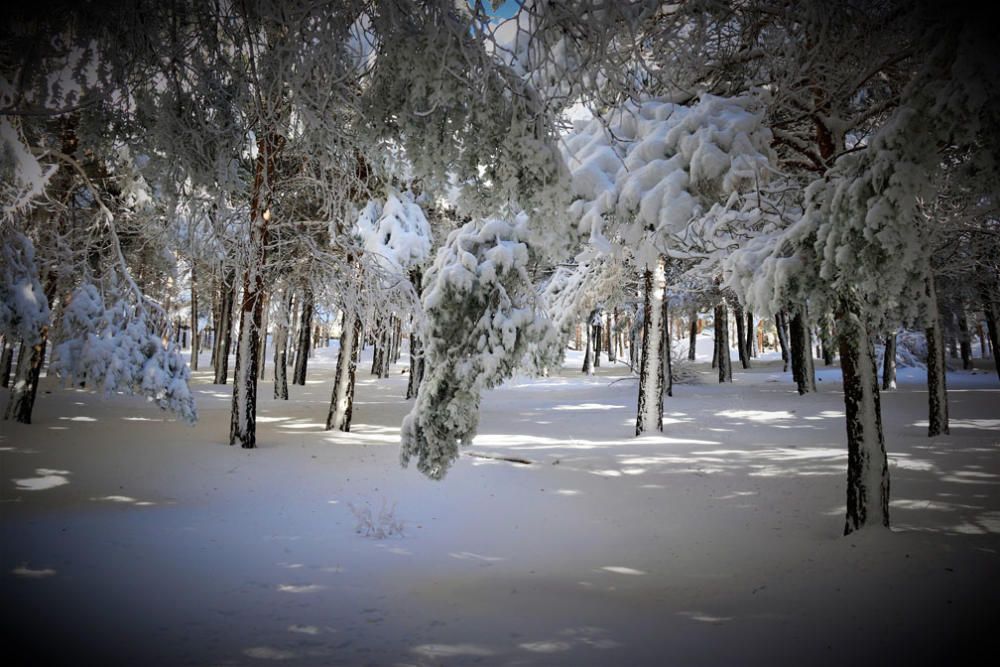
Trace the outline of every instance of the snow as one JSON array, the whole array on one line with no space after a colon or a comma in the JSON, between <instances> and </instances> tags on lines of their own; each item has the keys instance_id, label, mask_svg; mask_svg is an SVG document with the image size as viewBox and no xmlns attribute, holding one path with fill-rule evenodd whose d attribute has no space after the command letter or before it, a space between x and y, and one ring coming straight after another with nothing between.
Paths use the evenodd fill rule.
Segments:
<instances>
[{"instance_id":1,"label":"snow","mask_svg":"<svg viewBox=\"0 0 1000 667\"><path fill-rule=\"evenodd\" d=\"M398 466L399 424L411 405L404 400L406 358L382 381L359 369L352 434L323 430L337 352L336 345L316 351L307 386L292 385L287 403L260 391L257 451L225 446L232 387L210 385L210 371L192 373L202 419L192 428L136 398L57 388L54 378L43 378L32 426L0 421L0 576L6 637L17 637L31 664L82 663L165 665L190 664L251 665L279 658L285 664L485 665L730 664L947 664L962 644L991 632L1000 539L997 378L984 370L951 373L953 434L927 439L925 377L921 368L900 369L899 390L881 394L892 478L893 529L842 536L846 455L838 368L818 368L819 392L800 397L778 361L759 360L730 384L716 384L705 360L695 365L704 383L676 386L666 405L665 430L633 439L636 387L623 364L603 363L595 377L580 375L581 352L569 351L565 365L546 378L518 378L482 396L480 426L470 452L531 460L525 465L463 455L441 484ZM378 541L355 533L357 520L347 505L381 507L384 500L404 526L403 536ZM60 483L19 486L17 482L42 478Z\"/></svg>"}]
</instances>

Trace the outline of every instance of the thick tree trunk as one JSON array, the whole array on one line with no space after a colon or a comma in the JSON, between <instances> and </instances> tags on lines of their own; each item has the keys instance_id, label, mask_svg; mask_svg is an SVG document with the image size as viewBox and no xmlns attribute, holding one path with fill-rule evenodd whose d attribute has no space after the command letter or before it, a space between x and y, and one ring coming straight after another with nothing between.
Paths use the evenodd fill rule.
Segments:
<instances>
[{"instance_id":1,"label":"thick tree trunk","mask_svg":"<svg viewBox=\"0 0 1000 667\"><path fill-rule=\"evenodd\" d=\"M689 337L689 345L687 357L688 361L696 361L696 349L698 330L697 313L692 311L690 320Z\"/></svg>"},{"instance_id":2,"label":"thick tree trunk","mask_svg":"<svg viewBox=\"0 0 1000 667\"><path fill-rule=\"evenodd\" d=\"M296 347L296 353L292 379L293 384L305 386L306 382L307 367L310 347L311 347L311 325L313 313L313 291L308 287L304 290L301 305L298 332L298 341Z\"/></svg>"},{"instance_id":3,"label":"thick tree trunk","mask_svg":"<svg viewBox=\"0 0 1000 667\"><path fill-rule=\"evenodd\" d=\"M663 353L664 344L663 339L666 335L665 323L663 317L663 303L665 292L665 271L663 262L661 258L652 269L646 269L644 277L645 287L642 356L640 363L640 373L636 431L637 436L645 432L657 430L662 431L664 362Z\"/></svg>"},{"instance_id":4,"label":"thick tree trunk","mask_svg":"<svg viewBox=\"0 0 1000 667\"><path fill-rule=\"evenodd\" d=\"M896 389L896 346L897 334L894 332L887 335L885 342L885 349L883 357L882 390L892 390Z\"/></svg>"},{"instance_id":5,"label":"thick tree trunk","mask_svg":"<svg viewBox=\"0 0 1000 667\"><path fill-rule=\"evenodd\" d=\"M9 396L4 418L26 424L30 424L39 381L43 364L47 342L48 327L44 325L39 333L39 340L33 345L29 347L22 343L19 350L14 380Z\"/></svg>"},{"instance_id":6,"label":"thick tree trunk","mask_svg":"<svg viewBox=\"0 0 1000 667\"><path fill-rule=\"evenodd\" d=\"M275 325L274 342L274 399L288 400L287 365L287 348L289 335L291 310L292 292L291 288L286 288L280 299Z\"/></svg>"},{"instance_id":7,"label":"thick tree trunk","mask_svg":"<svg viewBox=\"0 0 1000 667\"><path fill-rule=\"evenodd\" d=\"M392 324L391 320L384 325L380 339L379 349L380 353L377 374L380 379L385 379L389 377L389 373L392 361Z\"/></svg>"},{"instance_id":8,"label":"thick tree trunk","mask_svg":"<svg viewBox=\"0 0 1000 667\"><path fill-rule=\"evenodd\" d=\"M12 365L14 349L13 344L8 336L5 336L3 346L2 353L0 353L0 387L9 387Z\"/></svg>"},{"instance_id":9,"label":"thick tree trunk","mask_svg":"<svg viewBox=\"0 0 1000 667\"><path fill-rule=\"evenodd\" d=\"M805 320L804 308L800 306L794 308L789 324L789 329L791 348L792 372L800 395L816 391L815 374L813 360L811 334Z\"/></svg>"},{"instance_id":10,"label":"thick tree trunk","mask_svg":"<svg viewBox=\"0 0 1000 667\"><path fill-rule=\"evenodd\" d=\"M929 402L929 418L928 437L949 433L948 402L947 397L945 351L940 315L933 275L928 275L925 285L928 311L928 320L925 334L928 348L927 375Z\"/></svg>"},{"instance_id":11,"label":"thick tree trunk","mask_svg":"<svg viewBox=\"0 0 1000 667\"><path fill-rule=\"evenodd\" d=\"M191 337L191 354L190 367L193 372L199 370L199 361L198 357L200 349L200 343L198 333L198 320L199 316L196 284L196 267L192 261L191 274L191 287L190 291L191 309L190 317Z\"/></svg>"},{"instance_id":12,"label":"thick tree trunk","mask_svg":"<svg viewBox=\"0 0 1000 667\"><path fill-rule=\"evenodd\" d=\"M275 182L275 159L284 141L274 131L268 131L258 138L258 154L256 160L250 207L250 223L249 246L243 280L243 292L240 310L240 326L235 366L230 435L230 445L240 444L244 448L254 448L256 444L256 407L261 325L265 291L264 280L270 211L270 191Z\"/></svg>"},{"instance_id":13,"label":"thick tree trunk","mask_svg":"<svg viewBox=\"0 0 1000 667\"><path fill-rule=\"evenodd\" d=\"M214 384L226 384L228 375L228 361L230 350L233 324L232 315L236 292L236 284L235 271L231 269L226 271L222 279L219 314L215 352L215 371Z\"/></svg>"},{"instance_id":14,"label":"thick tree trunk","mask_svg":"<svg viewBox=\"0 0 1000 667\"><path fill-rule=\"evenodd\" d=\"M786 321L787 317L784 311L780 311L775 314L775 326L783 364L783 372L788 372L791 355L789 347L788 332Z\"/></svg>"},{"instance_id":15,"label":"thick tree trunk","mask_svg":"<svg viewBox=\"0 0 1000 667\"><path fill-rule=\"evenodd\" d=\"M344 323L342 327L338 357L330 406L326 423L326 430L336 429L346 432L350 431L356 370L356 348L360 347L362 331L360 318L352 309L344 309Z\"/></svg>"},{"instance_id":16,"label":"thick tree trunk","mask_svg":"<svg viewBox=\"0 0 1000 667\"><path fill-rule=\"evenodd\" d=\"M734 307L734 316L736 321L738 356L743 369L750 369L750 355L748 347L748 340L745 325L744 310L738 302Z\"/></svg>"},{"instance_id":17,"label":"thick tree trunk","mask_svg":"<svg viewBox=\"0 0 1000 667\"><path fill-rule=\"evenodd\" d=\"M719 374L719 383L732 382L732 367L729 342L729 334L728 309L724 301L715 307L715 330L718 368Z\"/></svg>"},{"instance_id":18,"label":"thick tree trunk","mask_svg":"<svg viewBox=\"0 0 1000 667\"><path fill-rule=\"evenodd\" d=\"M856 311L846 304L842 304L838 319L838 336L841 358L848 442L847 510L844 534L849 534L867 525L889 525L889 472L882 428L879 393L873 346L865 326Z\"/></svg>"}]
</instances>

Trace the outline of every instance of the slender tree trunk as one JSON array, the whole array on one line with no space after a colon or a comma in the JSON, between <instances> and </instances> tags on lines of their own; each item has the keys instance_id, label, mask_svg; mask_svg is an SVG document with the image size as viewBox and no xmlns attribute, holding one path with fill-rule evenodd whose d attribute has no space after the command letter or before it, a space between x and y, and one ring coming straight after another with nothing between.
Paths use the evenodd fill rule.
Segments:
<instances>
[{"instance_id":1,"label":"slender tree trunk","mask_svg":"<svg viewBox=\"0 0 1000 667\"><path fill-rule=\"evenodd\" d=\"M752 311L748 309L746 312L746 345L747 353L749 358L756 358L758 354L755 331L754 319Z\"/></svg>"},{"instance_id":2,"label":"slender tree trunk","mask_svg":"<svg viewBox=\"0 0 1000 667\"><path fill-rule=\"evenodd\" d=\"M696 350L698 330L697 323L697 313L692 311L691 315L689 333L689 345L687 359L692 362L696 360Z\"/></svg>"},{"instance_id":3,"label":"slender tree trunk","mask_svg":"<svg viewBox=\"0 0 1000 667\"><path fill-rule=\"evenodd\" d=\"M663 339L666 335L662 304L665 294L665 268L661 257L652 269L647 269L644 276L645 288L642 355L640 362L640 373L636 431L637 436L648 431L662 431L664 363L663 352Z\"/></svg>"},{"instance_id":4,"label":"slender tree trunk","mask_svg":"<svg viewBox=\"0 0 1000 667\"><path fill-rule=\"evenodd\" d=\"M972 369L972 342L970 329L968 325L968 318L965 311L964 304L961 303L957 311L958 321L960 352L963 370L968 370Z\"/></svg>"},{"instance_id":5,"label":"slender tree trunk","mask_svg":"<svg viewBox=\"0 0 1000 667\"><path fill-rule=\"evenodd\" d=\"M750 356L748 346L748 339L745 324L744 312L742 306L737 303L734 307L734 316L736 321L738 356L743 369L750 369Z\"/></svg>"},{"instance_id":6,"label":"slender tree trunk","mask_svg":"<svg viewBox=\"0 0 1000 667\"><path fill-rule=\"evenodd\" d=\"M360 347L362 332L361 320L351 308L344 308L344 324L341 332L340 345L330 406L326 423L326 430L337 429L349 433L352 418L354 389L356 372L356 348Z\"/></svg>"},{"instance_id":7,"label":"slender tree trunk","mask_svg":"<svg viewBox=\"0 0 1000 667\"><path fill-rule=\"evenodd\" d=\"M582 368L582 372L587 375L593 375L595 366L594 357L595 357L593 335L593 327L591 324L591 319L593 312L587 319L585 326L586 332L586 342L585 355Z\"/></svg>"},{"instance_id":8,"label":"slender tree trunk","mask_svg":"<svg viewBox=\"0 0 1000 667\"><path fill-rule=\"evenodd\" d=\"M389 377L389 371L392 360L392 345L391 341L392 335L392 324L391 319L385 323L381 334L379 347L380 353L379 364L377 370L377 374L380 379L385 379Z\"/></svg>"},{"instance_id":9,"label":"slender tree trunk","mask_svg":"<svg viewBox=\"0 0 1000 667\"><path fill-rule=\"evenodd\" d=\"M927 375L929 402L929 422L928 437L949 433L948 402L947 396L945 352L940 315L933 276L929 274L926 279L926 293L928 312L928 320L925 334L928 348Z\"/></svg>"},{"instance_id":10,"label":"slender tree trunk","mask_svg":"<svg viewBox=\"0 0 1000 667\"><path fill-rule=\"evenodd\" d=\"M715 330L719 379L719 383L732 382L732 368L729 341L729 334L728 311L727 305L723 302L715 307Z\"/></svg>"},{"instance_id":11,"label":"slender tree trunk","mask_svg":"<svg viewBox=\"0 0 1000 667\"><path fill-rule=\"evenodd\" d=\"M262 321L260 335L260 341L259 360L260 358L258 380L265 380L267 341L268 335L270 300L269 294L265 294L262 309Z\"/></svg>"},{"instance_id":12,"label":"slender tree trunk","mask_svg":"<svg viewBox=\"0 0 1000 667\"><path fill-rule=\"evenodd\" d=\"M9 387L13 358L14 348L9 336L5 336L3 346L2 353L0 353L0 387Z\"/></svg>"},{"instance_id":13,"label":"slender tree trunk","mask_svg":"<svg viewBox=\"0 0 1000 667\"><path fill-rule=\"evenodd\" d=\"M882 390L892 390L896 389L896 345L897 335L895 331L886 336L883 361Z\"/></svg>"},{"instance_id":14,"label":"slender tree trunk","mask_svg":"<svg viewBox=\"0 0 1000 667\"><path fill-rule=\"evenodd\" d=\"M616 352L614 348L614 323L612 311L608 311L606 315L606 323L605 330L606 334L605 338L607 354L609 363L615 363L616 359Z\"/></svg>"},{"instance_id":15,"label":"slender tree trunk","mask_svg":"<svg viewBox=\"0 0 1000 667\"><path fill-rule=\"evenodd\" d=\"M637 322L634 319L630 327L629 357L630 369L632 373L636 372L640 364L640 345L639 341L640 337L640 330Z\"/></svg>"},{"instance_id":16,"label":"slender tree trunk","mask_svg":"<svg viewBox=\"0 0 1000 667\"><path fill-rule=\"evenodd\" d=\"M287 365L287 347L289 335L292 293L291 288L286 288L281 296L275 324L274 345L274 399L288 400Z\"/></svg>"},{"instance_id":17,"label":"slender tree trunk","mask_svg":"<svg viewBox=\"0 0 1000 667\"><path fill-rule=\"evenodd\" d=\"M825 317L822 322L819 329L820 333L821 355L825 366L831 366L834 360L834 341L832 335L832 323L829 319Z\"/></svg>"},{"instance_id":18,"label":"slender tree trunk","mask_svg":"<svg viewBox=\"0 0 1000 667\"><path fill-rule=\"evenodd\" d=\"M791 344L791 350L792 372L800 395L816 391L815 373L813 362L811 334L805 320L804 307L795 307L789 325Z\"/></svg>"},{"instance_id":19,"label":"slender tree trunk","mask_svg":"<svg viewBox=\"0 0 1000 667\"><path fill-rule=\"evenodd\" d=\"M311 288L307 287L304 291L301 303L300 318L298 330L298 339L292 383L304 386L306 382L307 367L312 335L312 320L314 305L314 296Z\"/></svg>"},{"instance_id":20,"label":"slender tree trunk","mask_svg":"<svg viewBox=\"0 0 1000 667\"><path fill-rule=\"evenodd\" d=\"M780 311L775 314L775 326L783 364L783 373L788 371L791 355L789 348L788 333L786 322L787 317L784 311Z\"/></svg>"},{"instance_id":21,"label":"slender tree trunk","mask_svg":"<svg viewBox=\"0 0 1000 667\"><path fill-rule=\"evenodd\" d=\"M215 360L215 371L214 384L226 384L228 375L228 362L232 337L233 320L232 316L236 292L236 284L235 271L231 269L226 271L222 279L219 315L219 324L217 332Z\"/></svg>"},{"instance_id":22,"label":"slender tree trunk","mask_svg":"<svg viewBox=\"0 0 1000 667\"><path fill-rule=\"evenodd\" d=\"M198 357L200 348L200 342L198 336L198 320L199 316L196 284L196 267L192 260L191 275L191 287L190 291L191 307L190 321L191 333L191 356L190 367L192 371L197 371L199 367L199 361Z\"/></svg>"},{"instance_id":23,"label":"slender tree trunk","mask_svg":"<svg viewBox=\"0 0 1000 667\"><path fill-rule=\"evenodd\" d=\"M662 368L663 372L663 390L668 397L672 397L673 382L672 379L672 356L670 329L670 323L669 300L665 293L663 298L662 311L663 329L664 333L663 337L661 354L663 358Z\"/></svg>"},{"instance_id":24,"label":"slender tree trunk","mask_svg":"<svg viewBox=\"0 0 1000 667\"><path fill-rule=\"evenodd\" d=\"M235 366L230 437L230 445L240 444L244 448L254 448L256 444L256 407L261 324L265 291L264 280L270 211L270 194L275 182L275 159L284 141L269 129L258 138L258 151L251 197L249 247L243 281L243 292L240 310L240 327Z\"/></svg>"},{"instance_id":25,"label":"slender tree trunk","mask_svg":"<svg viewBox=\"0 0 1000 667\"><path fill-rule=\"evenodd\" d=\"M843 302L838 317L838 333L843 381L848 443L847 511L844 534L849 534L867 525L889 525L889 472L881 421L880 401L873 345L866 328L855 309Z\"/></svg>"}]
</instances>

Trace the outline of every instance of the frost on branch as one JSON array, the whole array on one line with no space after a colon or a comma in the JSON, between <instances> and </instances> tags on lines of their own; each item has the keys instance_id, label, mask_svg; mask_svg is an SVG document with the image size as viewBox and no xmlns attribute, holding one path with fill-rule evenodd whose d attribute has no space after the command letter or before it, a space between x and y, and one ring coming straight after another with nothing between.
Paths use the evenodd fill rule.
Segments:
<instances>
[{"instance_id":1,"label":"frost on branch","mask_svg":"<svg viewBox=\"0 0 1000 667\"><path fill-rule=\"evenodd\" d=\"M360 214L357 223L357 229L366 250L374 254L381 267L393 274L405 274L408 269L420 266L429 259L432 244L430 227L425 215L411 193L407 192L400 195L390 194L383 205L374 200L370 201Z\"/></svg>"},{"instance_id":2,"label":"frost on branch","mask_svg":"<svg viewBox=\"0 0 1000 667\"><path fill-rule=\"evenodd\" d=\"M26 236L3 226L0 230L0 331L5 337L17 339L29 346L38 342L41 329L49 323L50 314L47 300L38 276L34 247Z\"/></svg>"},{"instance_id":3,"label":"frost on branch","mask_svg":"<svg viewBox=\"0 0 1000 667\"><path fill-rule=\"evenodd\" d=\"M500 219L476 220L451 233L428 273L423 305L426 319L421 337L425 342L426 374L413 409L403 421L401 463L405 466L416 457L418 470L434 479L441 479L459 453L459 445L470 444L477 430L480 392L497 386L510 377L535 340L541 340L551 326L535 306L535 291L526 270L529 257L527 219L523 214L511 222Z\"/></svg>"},{"instance_id":4,"label":"frost on branch","mask_svg":"<svg viewBox=\"0 0 1000 667\"><path fill-rule=\"evenodd\" d=\"M107 306L96 286L86 283L75 291L64 308L60 324L60 342L53 350L52 369L69 384L81 384L109 395L116 392L144 395L162 409L171 411L189 423L197 421L197 414L189 385L190 372L178 349L172 342L166 342L156 334L144 310L122 299L114 299L111 306Z\"/></svg>"},{"instance_id":5,"label":"frost on branch","mask_svg":"<svg viewBox=\"0 0 1000 667\"><path fill-rule=\"evenodd\" d=\"M8 117L2 117L0 121L0 172L3 176L2 197L2 217L9 218L28 207L34 199L42 195L49 180L57 169L57 165L43 165L33 156L21 134Z\"/></svg>"}]
</instances>

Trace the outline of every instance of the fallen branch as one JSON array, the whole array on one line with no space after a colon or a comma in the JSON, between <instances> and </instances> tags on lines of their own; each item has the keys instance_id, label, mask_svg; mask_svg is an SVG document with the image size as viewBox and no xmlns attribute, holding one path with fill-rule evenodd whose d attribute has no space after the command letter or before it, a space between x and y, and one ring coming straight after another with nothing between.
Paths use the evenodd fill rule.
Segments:
<instances>
[{"instance_id":1,"label":"fallen branch","mask_svg":"<svg viewBox=\"0 0 1000 667\"><path fill-rule=\"evenodd\" d=\"M530 465L533 461L515 457L509 457L468 451L466 454L473 457L480 458L504 461L524 465Z\"/></svg>"}]
</instances>

